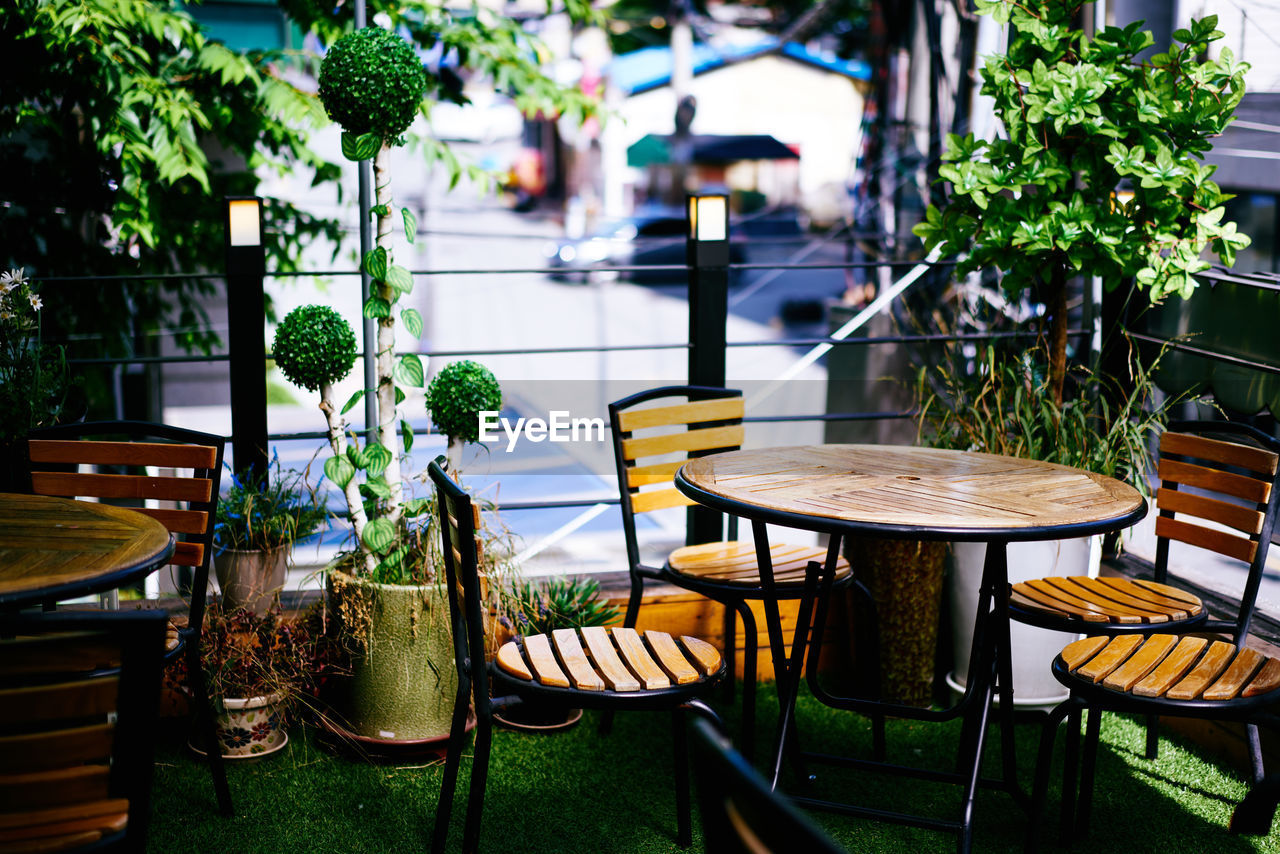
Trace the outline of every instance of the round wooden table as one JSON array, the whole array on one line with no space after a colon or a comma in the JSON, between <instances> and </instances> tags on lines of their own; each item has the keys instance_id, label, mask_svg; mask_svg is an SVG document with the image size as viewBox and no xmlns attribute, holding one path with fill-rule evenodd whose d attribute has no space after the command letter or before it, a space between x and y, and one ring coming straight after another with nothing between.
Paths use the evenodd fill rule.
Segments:
<instances>
[{"instance_id":1,"label":"round wooden table","mask_svg":"<svg viewBox=\"0 0 1280 854\"><path fill-rule=\"evenodd\" d=\"M111 590L137 580L166 564L174 549L174 538L160 521L125 508L54 497L0 493L0 607L17 608Z\"/></svg>"},{"instance_id":2,"label":"round wooden table","mask_svg":"<svg viewBox=\"0 0 1280 854\"><path fill-rule=\"evenodd\" d=\"M971 847L973 797L979 783L994 784L1025 800L1018 783L1013 744L1013 694L1009 658L1008 583L1005 545L1012 541L1063 539L1119 530L1137 522L1146 514L1147 503L1135 489L1115 479L1060 465L981 453L898 446L825 445L734 451L690 459L674 478L680 491L701 504L751 520L765 593L771 588L767 523L832 534L825 577L829 580L842 536L863 536L920 540L983 541L989 543L975 622L971 677L962 698L948 710L921 709L863 698L834 696L817 681L817 639L809 650L809 683L816 698L829 705L871 713L879 723L886 714L923 720L965 719L958 772L927 771L922 775L965 785L960 820L948 821L799 797L794 800L809 806L956 832L963 852ZM772 782L777 785L793 728L794 704L806 651L810 606L814 625L824 624L827 600L810 580L814 600L804 600L788 659L776 600L764 600L771 650L779 680L781 712ZM1003 779L998 782L978 779L988 712L997 691L1001 699ZM798 754L803 758L910 773L912 769L861 760Z\"/></svg>"}]
</instances>

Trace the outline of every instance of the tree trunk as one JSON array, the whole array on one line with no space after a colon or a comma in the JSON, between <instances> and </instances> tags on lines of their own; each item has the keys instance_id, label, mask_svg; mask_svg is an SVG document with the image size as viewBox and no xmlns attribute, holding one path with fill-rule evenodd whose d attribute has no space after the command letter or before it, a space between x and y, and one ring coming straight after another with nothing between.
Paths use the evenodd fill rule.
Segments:
<instances>
[{"instance_id":1,"label":"tree trunk","mask_svg":"<svg viewBox=\"0 0 1280 854\"><path fill-rule=\"evenodd\" d=\"M1067 268L1065 262L1056 262L1054 267L1046 300L1050 326L1048 343L1049 385L1055 404L1061 407L1063 400L1066 369L1066 355L1068 331L1067 304Z\"/></svg>"}]
</instances>

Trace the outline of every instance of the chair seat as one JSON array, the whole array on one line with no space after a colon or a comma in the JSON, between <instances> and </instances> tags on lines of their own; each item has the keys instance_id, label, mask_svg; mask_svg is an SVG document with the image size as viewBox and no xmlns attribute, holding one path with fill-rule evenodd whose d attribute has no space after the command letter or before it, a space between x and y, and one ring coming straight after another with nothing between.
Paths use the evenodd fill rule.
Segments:
<instances>
[{"instance_id":1,"label":"chair seat","mask_svg":"<svg viewBox=\"0 0 1280 854\"><path fill-rule=\"evenodd\" d=\"M723 668L721 653L712 645L696 638L681 636L678 641L665 632L650 630L642 634L631 628L584 627L580 629L561 629L546 635L531 636L504 644L497 654L496 663L500 671L517 679L547 688L606 693L624 693L693 687L719 675Z\"/></svg>"},{"instance_id":2,"label":"chair seat","mask_svg":"<svg viewBox=\"0 0 1280 854\"><path fill-rule=\"evenodd\" d=\"M1060 681L1074 690L1082 687L1164 704L1193 703L1198 706L1220 703L1225 711L1232 705L1257 705L1271 699L1280 700L1280 661L1250 648L1237 649L1233 644L1196 635L1154 634L1147 637L1137 635L1095 636L1078 640L1065 647L1055 663L1054 670Z\"/></svg>"},{"instance_id":3,"label":"chair seat","mask_svg":"<svg viewBox=\"0 0 1280 854\"><path fill-rule=\"evenodd\" d=\"M670 553L667 564L669 569L676 574L696 579L746 587L757 587L761 584L754 543L738 541L725 541L681 547ZM826 551L825 547L772 544L770 550L775 582L778 586L803 587L807 563L814 561L825 563ZM836 581L847 578L851 571L848 561L842 557L837 562Z\"/></svg>"},{"instance_id":4,"label":"chair seat","mask_svg":"<svg viewBox=\"0 0 1280 854\"><path fill-rule=\"evenodd\" d=\"M1022 611L1065 621L1117 625L1147 625L1185 622L1200 619L1206 615L1203 604L1199 598L1183 590L1151 581L1114 577L1049 577L1012 584L1011 606L1015 612Z\"/></svg>"},{"instance_id":5,"label":"chair seat","mask_svg":"<svg viewBox=\"0 0 1280 854\"><path fill-rule=\"evenodd\" d=\"M109 799L23 812L0 812L0 853L13 854L20 852L50 852L74 850L96 843L105 837L124 832L127 825L129 800Z\"/></svg>"}]
</instances>

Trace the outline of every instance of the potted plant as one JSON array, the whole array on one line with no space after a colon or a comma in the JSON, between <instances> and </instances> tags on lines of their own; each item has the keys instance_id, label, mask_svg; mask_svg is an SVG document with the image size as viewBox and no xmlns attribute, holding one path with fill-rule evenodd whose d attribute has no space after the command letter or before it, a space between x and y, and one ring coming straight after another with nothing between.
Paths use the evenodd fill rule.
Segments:
<instances>
[{"instance_id":1,"label":"potted plant","mask_svg":"<svg viewBox=\"0 0 1280 854\"><path fill-rule=\"evenodd\" d=\"M313 693L315 684L315 643L308 621L284 618L277 600L260 615L246 608L228 609L216 599L208 603L201 638L201 657L215 711L215 734L223 757L235 759L263 757L281 750L288 743L287 722L299 702ZM192 749L203 754L205 746L191 742Z\"/></svg>"},{"instance_id":2,"label":"potted plant","mask_svg":"<svg viewBox=\"0 0 1280 854\"><path fill-rule=\"evenodd\" d=\"M274 456L266 474L257 480L251 472L231 473L231 488L219 500L216 511L214 534L214 564L223 606L228 612L245 607L258 616L264 615L275 593L282 589L294 543L315 534L326 524L328 512L307 486L305 473L281 468L278 456Z\"/></svg>"},{"instance_id":3,"label":"potted plant","mask_svg":"<svg viewBox=\"0 0 1280 854\"><path fill-rule=\"evenodd\" d=\"M1162 353L1151 366L1144 366L1131 349L1131 373L1124 382L1081 367L1067 372L1065 402L1057 404L1050 388L1050 373L1039 348L1003 350L991 343L979 349L973 361L954 348L936 369L921 368L917 380L918 438L921 444L1039 460L1084 469L1126 481L1147 496L1151 471L1150 444L1166 423L1168 408L1179 400L1166 398L1158 401L1152 377ZM1010 583L1048 576L1097 575L1102 551L1101 536L1061 541L1010 543L1007 548ZM949 589L952 617L955 668L948 680L956 690L966 683L972 626L986 551L984 543L953 543ZM1011 625L1014 673L1019 706L1038 707L1059 701L1064 694L1045 665L1067 640L1062 634L1016 623Z\"/></svg>"},{"instance_id":4,"label":"potted plant","mask_svg":"<svg viewBox=\"0 0 1280 854\"><path fill-rule=\"evenodd\" d=\"M596 579L578 575L559 577L541 581L511 580L501 597L499 624L515 635L522 637L550 633L558 629L569 629L590 626L607 626L619 620L620 612L610 601L602 599ZM558 707L544 707L528 701L494 713L495 720L511 728L532 731L549 731L566 729L576 724L582 715L581 709L565 709Z\"/></svg>"},{"instance_id":5,"label":"potted plant","mask_svg":"<svg viewBox=\"0 0 1280 854\"><path fill-rule=\"evenodd\" d=\"M76 386L70 379L63 348L42 344L40 315L44 302L21 268L0 272L0 410L6 414L0 421L0 492L30 492L30 474L26 446L27 433L34 428L50 426L65 420L69 407L69 392Z\"/></svg>"}]
</instances>

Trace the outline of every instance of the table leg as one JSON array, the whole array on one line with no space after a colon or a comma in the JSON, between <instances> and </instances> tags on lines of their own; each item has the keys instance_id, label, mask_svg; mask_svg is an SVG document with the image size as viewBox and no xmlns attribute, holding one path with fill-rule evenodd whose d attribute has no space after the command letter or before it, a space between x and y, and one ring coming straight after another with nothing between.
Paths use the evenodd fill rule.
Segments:
<instances>
[{"instance_id":1,"label":"table leg","mask_svg":"<svg viewBox=\"0 0 1280 854\"><path fill-rule=\"evenodd\" d=\"M762 602L770 645L770 649L776 680L780 686L784 684L787 674L787 651L782 629L779 605L773 573L766 523L753 520L752 527L762 591ZM785 699L780 687L779 700L780 711L785 711Z\"/></svg>"},{"instance_id":2,"label":"table leg","mask_svg":"<svg viewBox=\"0 0 1280 854\"><path fill-rule=\"evenodd\" d=\"M1018 792L1018 782L1014 727L1015 717L1009 609L1009 587L1007 565L1007 542L993 542L988 545L984 567L983 585L991 591L993 632L993 644L1000 709L1001 741L1004 781L1012 795Z\"/></svg>"}]
</instances>

